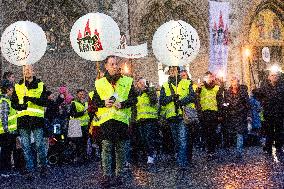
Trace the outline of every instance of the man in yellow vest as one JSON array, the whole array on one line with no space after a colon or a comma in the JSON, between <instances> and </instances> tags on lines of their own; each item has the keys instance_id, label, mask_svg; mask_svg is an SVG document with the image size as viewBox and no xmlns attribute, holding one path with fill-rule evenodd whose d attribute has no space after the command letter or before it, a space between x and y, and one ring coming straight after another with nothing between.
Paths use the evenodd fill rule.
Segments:
<instances>
[{"instance_id":1,"label":"man in yellow vest","mask_svg":"<svg viewBox=\"0 0 284 189\"><path fill-rule=\"evenodd\" d=\"M137 103L135 107L136 111L136 115L135 117L137 129L137 138L143 149L142 149L145 154L147 154L147 162L148 168L153 170L153 166L155 162L155 158L157 153L158 125L158 101L156 91L154 87L150 87L146 84L146 80L143 78L139 78L137 82Z\"/></svg>"},{"instance_id":2,"label":"man in yellow vest","mask_svg":"<svg viewBox=\"0 0 284 189\"><path fill-rule=\"evenodd\" d=\"M183 120L182 107L188 105L194 101L195 95L191 86L191 81L186 79L181 79L179 73L179 67L173 66L169 68L169 75L168 82L164 83L161 89L160 96L160 103L162 111L165 115L165 117L170 126L172 135L174 142L175 146L175 150L177 153L177 163L181 170L185 169L189 165L188 156L188 128L185 124Z\"/></svg>"},{"instance_id":3,"label":"man in yellow vest","mask_svg":"<svg viewBox=\"0 0 284 189\"><path fill-rule=\"evenodd\" d=\"M198 94L198 108L201 113L201 122L203 129L207 150L209 160L214 155L216 147L217 135L216 131L218 127L219 122L221 118L221 114L219 110L222 104L223 94L223 88L218 86L215 81L215 76L209 71L205 73L204 82L203 84L199 84L198 88L196 93Z\"/></svg>"},{"instance_id":4,"label":"man in yellow vest","mask_svg":"<svg viewBox=\"0 0 284 189\"><path fill-rule=\"evenodd\" d=\"M77 98L71 102L70 115L70 119L75 119L80 121L80 125L82 130L82 138L77 138L75 139L78 162L81 163L83 163L87 158L87 151L88 131L88 124L90 119L87 109L88 111L88 103L86 100L86 94L85 90L81 89L77 90Z\"/></svg>"},{"instance_id":5,"label":"man in yellow vest","mask_svg":"<svg viewBox=\"0 0 284 189\"><path fill-rule=\"evenodd\" d=\"M47 166L46 168L47 161L45 152L45 148L43 135L44 119L44 108L47 103L47 99L46 88L43 82L39 79L34 76L33 67L30 65L25 65L24 68L24 77L26 78L15 85L15 90L11 99L12 107L18 111L17 125L21 139L22 146L24 153L26 164L26 169L25 175L27 179L33 179L33 171L35 171L34 158L32 154L31 143L31 138L32 132L34 139L38 158L38 165L40 168L40 172L42 176L46 176L47 172Z\"/></svg>"},{"instance_id":6,"label":"man in yellow vest","mask_svg":"<svg viewBox=\"0 0 284 189\"><path fill-rule=\"evenodd\" d=\"M123 184L121 179L126 157L126 142L128 139L128 130L131 114L131 107L135 105L137 101L133 84L133 78L121 75L116 57L114 56L107 57L105 66L106 72L104 76L95 82L93 99L98 108L96 114L99 120L94 123L100 125L102 133L102 165L103 173L102 186L106 187ZM115 174L112 170L112 163L114 160L112 156L112 151L115 150L116 165ZM111 177L115 175L115 178Z\"/></svg>"},{"instance_id":7,"label":"man in yellow vest","mask_svg":"<svg viewBox=\"0 0 284 189\"><path fill-rule=\"evenodd\" d=\"M13 84L8 81L6 81L2 83L1 90L2 94L0 96L0 115L1 119L0 126L0 145L1 149L0 158L0 171L3 175L7 172L11 171L12 167L11 161L12 151L14 151L14 158L15 156L16 142L16 138L17 120L16 110L15 110L11 107L11 103L10 98L11 97L14 90ZM14 160L16 161L15 157Z\"/></svg>"}]
</instances>

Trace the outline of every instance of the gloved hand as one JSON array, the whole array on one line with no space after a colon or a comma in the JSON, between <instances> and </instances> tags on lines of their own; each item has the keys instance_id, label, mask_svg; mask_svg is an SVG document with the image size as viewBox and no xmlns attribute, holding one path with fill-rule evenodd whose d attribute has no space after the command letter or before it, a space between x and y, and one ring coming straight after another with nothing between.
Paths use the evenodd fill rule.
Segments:
<instances>
[{"instance_id":1,"label":"gloved hand","mask_svg":"<svg viewBox=\"0 0 284 189\"><path fill-rule=\"evenodd\" d=\"M177 107L181 107L181 101L180 100L176 100L175 102Z\"/></svg>"},{"instance_id":2,"label":"gloved hand","mask_svg":"<svg viewBox=\"0 0 284 189\"><path fill-rule=\"evenodd\" d=\"M24 103L27 103L29 101L35 103L36 99L35 97L24 96Z\"/></svg>"},{"instance_id":3,"label":"gloved hand","mask_svg":"<svg viewBox=\"0 0 284 189\"><path fill-rule=\"evenodd\" d=\"M9 133L9 132L8 128L4 128L4 133Z\"/></svg>"},{"instance_id":4,"label":"gloved hand","mask_svg":"<svg viewBox=\"0 0 284 189\"><path fill-rule=\"evenodd\" d=\"M25 96L23 97L24 103L25 104L29 101L31 101L31 97L27 96Z\"/></svg>"},{"instance_id":5,"label":"gloved hand","mask_svg":"<svg viewBox=\"0 0 284 189\"><path fill-rule=\"evenodd\" d=\"M177 102L179 99L179 95L178 94L174 94L172 97L173 101Z\"/></svg>"},{"instance_id":6,"label":"gloved hand","mask_svg":"<svg viewBox=\"0 0 284 189\"><path fill-rule=\"evenodd\" d=\"M26 103L24 104L20 104L19 107L21 110L26 110L28 106Z\"/></svg>"}]
</instances>

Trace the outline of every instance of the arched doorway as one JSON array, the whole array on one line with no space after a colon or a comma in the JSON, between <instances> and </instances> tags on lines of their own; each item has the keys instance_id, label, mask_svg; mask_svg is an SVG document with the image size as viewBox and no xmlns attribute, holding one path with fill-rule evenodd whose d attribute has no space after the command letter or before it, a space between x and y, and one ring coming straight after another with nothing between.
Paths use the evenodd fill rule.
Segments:
<instances>
[{"instance_id":1,"label":"arched doorway","mask_svg":"<svg viewBox=\"0 0 284 189\"><path fill-rule=\"evenodd\" d=\"M250 76L250 81L248 82L250 86L254 86L259 87L262 82L266 79L268 71L272 65L276 65L283 69L284 67L284 58L283 60L284 51L284 2L279 1L275 0L271 0L259 5L254 16L252 17L250 26L248 43L247 45L250 51L249 63L250 63L248 71ZM269 49L270 60L264 61L263 56L263 48Z\"/></svg>"}]
</instances>

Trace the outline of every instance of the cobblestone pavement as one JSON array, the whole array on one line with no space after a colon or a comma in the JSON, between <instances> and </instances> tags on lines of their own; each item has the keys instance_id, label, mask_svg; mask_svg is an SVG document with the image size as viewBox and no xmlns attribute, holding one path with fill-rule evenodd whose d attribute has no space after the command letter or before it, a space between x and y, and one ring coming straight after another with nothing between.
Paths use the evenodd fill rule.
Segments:
<instances>
[{"instance_id":1,"label":"cobblestone pavement","mask_svg":"<svg viewBox=\"0 0 284 189\"><path fill-rule=\"evenodd\" d=\"M251 147L246 149L243 160L237 160L233 151L219 151L215 159L207 160L205 152L195 151L194 158L192 164L186 171L179 171L172 161L161 160L158 165L157 173L148 173L145 169L134 167L129 169L129 173L125 175L126 180L124 185L118 188L162 188L172 188L181 189L185 188L202 189L246 189L262 188L265 189L284 189L284 168L283 164L273 157L268 157L264 155L260 147ZM38 188L42 189L49 188L68 188L72 189L83 188L100 188L99 181L101 177L100 163L88 163L90 164L79 166L66 165L59 167L51 167L49 175L45 178L40 178L37 174L33 181L27 181L22 176L18 175L7 177L0 177L0 189L9 188Z\"/></svg>"}]
</instances>

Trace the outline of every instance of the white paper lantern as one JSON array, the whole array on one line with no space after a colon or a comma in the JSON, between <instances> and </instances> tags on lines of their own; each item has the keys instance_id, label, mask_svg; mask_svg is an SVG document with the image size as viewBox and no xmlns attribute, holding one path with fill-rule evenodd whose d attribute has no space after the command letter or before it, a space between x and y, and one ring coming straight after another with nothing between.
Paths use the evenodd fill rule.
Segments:
<instances>
[{"instance_id":1,"label":"white paper lantern","mask_svg":"<svg viewBox=\"0 0 284 189\"><path fill-rule=\"evenodd\" d=\"M196 30L189 24L183 21L179 20L180 21L170 21L164 24L158 28L153 37L152 45L153 51L157 59L163 64L171 66L181 66L189 63L193 61L197 55L199 51L200 46L200 42L199 37Z\"/></svg>"},{"instance_id":2,"label":"white paper lantern","mask_svg":"<svg viewBox=\"0 0 284 189\"><path fill-rule=\"evenodd\" d=\"M90 13L83 16L76 21L71 30L70 37L71 44L76 53L81 57L88 60L95 61L99 61L103 60L108 56L113 54L116 50L120 43L120 32L119 28L117 24L111 17L101 13Z\"/></svg>"},{"instance_id":3,"label":"white paper lantern","mask_svg":"<svg viewBox=\"0 0 284 189\"><path fill-rule=\"evenodd\" d=\"M2 35L1 40L1 51L6 60L13 64L20 66L29 64L33 64L40 60L46 51L47 43L46 35L45 34L41 27L34 23L29 21L19 21L14 23L7 27Z\"/></svg>"}]
</instances>

